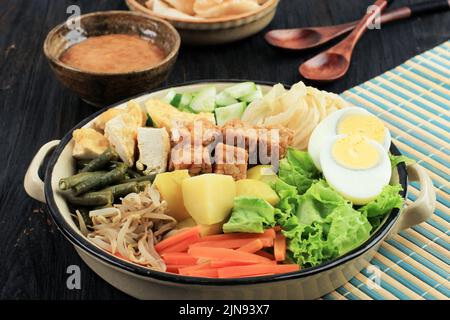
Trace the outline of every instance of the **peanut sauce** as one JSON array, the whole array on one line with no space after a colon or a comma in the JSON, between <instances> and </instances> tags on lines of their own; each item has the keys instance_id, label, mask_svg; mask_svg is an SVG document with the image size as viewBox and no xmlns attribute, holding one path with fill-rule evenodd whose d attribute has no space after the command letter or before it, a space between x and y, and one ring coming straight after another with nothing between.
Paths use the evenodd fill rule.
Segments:
<instances>
[{"instance_id":1,"label":"peanut sauce","mask_svg":"<svg viewBox=\"0 0 450 320\"><path fill-rule=\"evenodd\" d=\"M62 62L72 67L83 71L99 73L125 73L135 71L140 71L156 65L163 61L166 55L162 49L150 41L136 35L118 34L106 35L91 37L71 47L63 53L60 59Z\"/></svg>"}]
</instances>

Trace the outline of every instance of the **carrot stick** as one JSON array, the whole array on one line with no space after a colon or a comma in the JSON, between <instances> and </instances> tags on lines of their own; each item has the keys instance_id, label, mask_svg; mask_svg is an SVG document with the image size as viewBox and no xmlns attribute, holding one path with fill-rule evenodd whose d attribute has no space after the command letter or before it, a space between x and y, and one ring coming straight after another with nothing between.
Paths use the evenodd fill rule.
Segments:
<instances>
[{"instance_id":1,"label":"carrot stick","mask_svg":"<svg viewBox=\"0 0 450 320\"><path fill-rule=\"evenodd\" d=\"M179 269L179 273L182 275L190 275L191 272L198 270L206 269L211 268L211 266L209 262L207 262L205 263L199 264L182 268Z\"/></svg>"},{"instance_id":2,"label":"carrot stick","mask_svg":"<svg viewBox=\"0 0 450 320\"><path fill-rule=\"evenodd\" d=\"M281 234L277 234L274 244L274 252L275 260L278 261L284 261L286 258L286 238Z\"/></svg>"},{"instance_id":3,"label":"carrot stick","mask_svg":"<svg viewBox=\"0 0 450 320\"><path fill-rule=\"evenodd\" d=\"M256 240L258 240L262 243L263 247L272 247L274 243L274 239L267 237L260 238L237 238L235 239L221 240L203 241L197 242L191 245L191 247L212 247L225 248L234 249L239 248Z\"/></svg>"},{"instance_id":4,"label":"carrot stick","mask_svg":"<svg viewBox=\"0 0 450 320\"><path fill-rule=\"evenodd\" d=\"M262 250L255 252L255 254L266 258L271 260L275 260L275 257L270 253L266 251Z\"/></svg>"},{"instance_id":5,"label":"carrot stick","mask_svg":"<svg viewBox=\"0 0 450 320\"><path fill-rule=\"evenodd\" d=\"M175 273L177 274L179 273L179 269L182 268L184 268L188 266L186 265L166 265L166 271L171 273Z\"/></svg>"},{"instance_id":6,"label":"carrot stick","mask_svg":"<svg viewBox=\"0 0 450 320\"><path fill-rule=\"evenodd\" d=\"M246 262L229 261L223 260L213 260L210 262L210 266L213 268L220 268L232 266L237 266L254 264L256 263Z\"/></svg>"},{"instance_id":7,"label":"carrot stick","mask_svg":"<svg viewBox=\"0 0 450 320\"><path fill-rule=\"evenodd\" d=\"M264 263L270 261L270 260L260 256L250 253L235 250L224 248L195 247L190 247L188 253L194 257L198 258L202 258L214 260L224 260L241 262L245 262Z\"/></svg>"},{"instance_id":8,"label":"carrot stick","mask_svg":"<svg viewBox=\"0 0 450 320\"><path fill-rule=\"evenodd\" d=\"M281 226L278 225L273 228L275 231L276 232L280 232L282 230Z\"/></svg>"},{"instance_id":9,"label":"carrot stick","mask_svg":"<svg viewBox=\"0 0 450 320\"><path fill-rule=\"evenodd\" d=\"M253 264L255 265L239 266L235 266L222 268L218 269L218 274L219 278L236 278L248 276L256 276L266 274L274 274L287 273L296 271L300 270L299 265L295 264L281 264L277 265L263 264Z\"/></svg>"},{"instance_id":10,"label":"carrot stick","mask_svg":"<svg viewBox=\"0 0 450 320\"><path fill-rule=\"evenodd\" d=\"M252 241L245 244L237 249L239 251L254 253L260 250L264 247L263 241L260 239L256 239Z\"/></svg>"},{"instance_id":11,"label":"carrot stick","mask_svg":"<svg viewBox=\"0 0 450 320\"><path fill-rule=\"evenodd\" d=\"M198 277L217 278L218 278L218 271L217 269L209 268L210 269L205 269L195 270L190 273L189 276Z\"/></svg>"},{"instance_id":12,"label":"carrot stick","mask_svg":"<svg viewBox=\"0 0 450 320\"><path fill-rule=\"evenodd\" d=\"M188 230L177 233L163 240L157 244L155 245L155 249L159 252L168 247L171 246L178 244L179 242L191 237L192 236L197 234L198 236L200 233L200 226L196 226L189 229Z\"/></svg>"},{"instance_id":13,"label":"carrot stick","mask_svg":"<svg viewBox=\"0 0 450 320\"><path fill-rule=\"evenodd\" d=\"M206 236L201 238L200 241L208 241L225 240L240 239L257 238L268 237L274 239L275 239L276 235L276 233L273 228L269 228L271 229L267 229L262 233L237 233L221 234Z\"/></svg>"},{"instance_id":14,"label":"carrot stick","mask_svg":"<svg viewBox=\"0 0 450 320\"><path fill-rule=\"evenodd\" d=\"M168 265L193 265L197 264L198 259L191 256L186 253L178 252L169 252L162 254L163 261Z\"/></svg>"},{"instance_id":15,"label":"carrot stick","mask_svg":"<svg viewBox=\"0 0 450 320\"><path fill-rule=\"evenodd\" d=\"M188 250L189 246L196 242L200 239L200 235L198 233L194 233L189 237L182 240L176 244L167 247L157 252L161 254L161 255L165 253L177 252L182 253L180 252L185 252Z\"/></svg>"}]
</instances>

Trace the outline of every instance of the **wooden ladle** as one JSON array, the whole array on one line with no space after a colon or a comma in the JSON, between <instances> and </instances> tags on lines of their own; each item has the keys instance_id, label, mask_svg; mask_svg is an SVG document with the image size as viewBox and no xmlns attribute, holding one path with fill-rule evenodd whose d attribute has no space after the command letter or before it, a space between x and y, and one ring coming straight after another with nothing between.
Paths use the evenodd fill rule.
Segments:
<instances>
[{"instance_id":1,"label":"wooden ladle","mask_svg":"<svg viewBox=\"0 0 450 320\"><path fill-rule=\"evenodd\" d=\"M272 30L266 33L265 38L268 43L276 47L292 50L303 50L313 48L319 46L336 38L354 29L357 25L359 21L330 26L314 27ZM383 24L412 17L435 12L450 10L450 0L434 0L410 5L393 10L385 13L381 16L380 23Z\"/></svg>"},{"instance_id":2,"label":"wooden ladle","mask_svg":"<svg viewBox=\"0 0 450 320\"><path fill-rule=\"evenodd\" d=\"M347 72L349 68L353 51L357 43L367 30L369 26L374 20L388 5L390 1L388 0L377 0L374 5L374 10L366 14L358 24L351 34L339 43L326 51L316 56L305 62L300 66L299 71L304 78L315 81L326 82L336 80L344 76Z\"/></svg>"}]
</instances>

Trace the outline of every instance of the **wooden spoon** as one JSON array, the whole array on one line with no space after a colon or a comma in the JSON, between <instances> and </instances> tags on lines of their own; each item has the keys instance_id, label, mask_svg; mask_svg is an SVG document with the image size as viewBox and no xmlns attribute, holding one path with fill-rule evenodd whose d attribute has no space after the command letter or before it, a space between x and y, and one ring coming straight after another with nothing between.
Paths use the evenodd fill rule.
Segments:
<instances>
[{"instance_id":1,"label":"wooden spoon","mask_svg":"<svg viewBox=\"0 0 450 320\"><path fill-rule=\"evenodd\" d=\"M342 41L336 45L322 53L312 58L301 65L299 69L300 74L305 78L311 80L323 82L336 80L344 76L347 72L349 68L353 51L357 43L367 30L369 26L374 20L387 6L390 1L388 0L377 0L374 5L374 10L366 14L358 24L351 34Z\"/></svg>"},{"instance_id":2,"label":"wooden spoon","mask_svg":"<svg viewBox=\"0 0 450 320\"><path fill-rule=\"evenodd\" d=\"M265 36L266 41L273 46L285 49L294 50L303 50L313 48L319 46L352 30L356 27L359 21L331 26L314 27L287 29L280 29L269 31ZM384 13L379 22L383 24L416 16L430 13L448 10L450 9L450 0L437 0L424 2L403 7Z\"/></svg>"}]
</instances>

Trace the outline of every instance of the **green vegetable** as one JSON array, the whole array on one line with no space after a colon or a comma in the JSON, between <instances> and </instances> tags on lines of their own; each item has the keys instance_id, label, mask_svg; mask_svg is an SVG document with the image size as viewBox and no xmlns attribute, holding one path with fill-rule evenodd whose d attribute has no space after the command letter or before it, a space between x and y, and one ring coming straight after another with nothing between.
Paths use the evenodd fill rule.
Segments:
<instances>
[{"instance_id":1,"label":"green vegetable","mask_svg":"<svg viewBox=\"0 0 450 320\"><path fill-rule=\"evenodd\" d=\"M170 102L171 105L177 108L179 107L181 102L182 96L182 94L177 93Z\"/></svg>"},{"instance_id":2,"label":"green vegetable","mask_svg":"<svg viewBox=\"0 0 450 320\"><path fill-rule=\"evenodd\" d=\"M134 179L135 178L141 178L142 176L141 174L135 171L130 168L127 169L127 174L130 178Z\"/></svg>"},{"instance_id":3,"label":"green vegetable","mask_svg":"<svg viewBox=\"0 0 450 320\"><path fill-rule=\"evenodd\" d=\"M232 86L225 89L224 91L232 97L236 99L239 99L253 94L257 91L256 84L252 82L244 82Z\"/></svg>"},{"instance_id":4,"label":"green vegetable","mask_svg":"<svg viewBox=\"0 0 450 320\"><path fill-rule=\"evenodd\" d=\"M223 125L227 122L236 119L240 119L242 116L245 110L246 105L243 101L239 103L234 104L224 107L217 108L216 107L215 112L217 123L219 125Z\"/></svg>"},{"instance_id":5,"label":"green vegetable","mask_svg":"<svg viewBox=\"0 0 450 320\"><path fill-rule=\"evenodd\" d=\"M400 185L386 186L378 197L368 204L355 210L350 202L346 200L336 192L323 180L316 181L302 196L295 193L295 188L279 180L271 187L277 192L281 199L275 211L276 222L282 226L284 235L289 239L288 247L294 260L302 266L315 266L340 256L352 250L360 245L370 237L370 233L377 228L382 219L394 208L402 208L403 200L400 194L402 189Z\"/></svg>"},{"instance_id":6,"label":"green vegetable","mask_svg":"<svg viewBox=\"0 0 450 320\"><path fill-rule=\"evenodd\" d=\"M177 94L174 89L170 90L167 94L163 99L163 101L164 101L170 104L173 100L176 94Z\"/></svg>"},{"instance_id":7,"label":"green vegetable","mask_svg":"<svg viewBox=\"0 0 450 320\"><path fill-rule=\"evenodd\" d=\"M84 172L65 178L60 179L59 184L60 191L61 190L67 190L77 185L94 177L100 177L106 173L107 172L101 171L97 172Z\"/></svg>"},{"instance_id":8,"label":"green vegetable","mask_svg":"<svg viewBox=\"0 0 450 320\"><path fill-rule=\"evenodd\" d=\"M397 166L401 163L403 162L407 166L415 163L415 160L403 155L398 156L390 154L389 155L389 156L392 168L396 167Z\"/></svg>"},{"instance_id":9,"label":"green vegetable","mask_svg":"<svg viewBox=\"0 0 450 320\"><path fill-rule=\"evenodd\" d=\"M151 182L149 181L142 181L137 183L138 189L140 192L144 191L147 186L151 185Z\"/></svg>"},{"instance_id":10,"label":"green vegetable","mask_svg":"<svg viewBox=\"0 0 450 320\"><path fill-rule=\"evenodd\" d=\"M254 101L255 100L261 99L263 98L263 94L261 86L257 85L256 87L256 91L253 93L243 97L239 100L249 103L250 103Z\"/></svg>"},{"instance_id":11,"label":"green vegetable","mask_svg":"<svg viewBox=\"0 0 450 320\"><path fill-rule=\"evenodd\" d=\"M223 232L226 233L238 232L257 233L264 233L264 227L273 226L275 222L274 215L274 208L266 201L260 198L248 197L237 197L234 201L234 207L229 221L223 225Z\"/></svg>"},{"instance_id":12,"label":"green vegetable","mask_svg":"<svg viewBox=\"0 0 450 320\"><path fill-rule=\"evenodd\" d=\"M320 177L320 173L315 166L309 154L305 152L289 148L285 159L281 159L279 167L279 178L288 184L296 187L299 194L303 194L314 182L314 181Z\"/></svg>"},{"instance_id":13,"label":"green vegetable","mask_svg":"<svg viewBox=\"0 0 450 320\"><path fill-rule=\"evenodd\" d=\"M389 185L384 187L380 195L374 200L363 206L358 209L363 215L367 216L372 225L374 230L380 225L385 215L395 208L401 209L403 207L404 201L400 193L403 189L401 185L397 184L398 185Z\"/></svg>"},{"instance_id":14,"label":"green vegetable","mask_svg":"<svg viewBox=\"0 0 450 320\"><path fill-rule=\"evenodd\" d=\"M112 191L102 192L94 192L88 193L78 197L71 191L64 194L64 196L68 202L74 205L81 206L100 206L111 205L114 201L114 197Z\"/></svg>"},{"instance_id":15,"label":"green vegetable","mask_svg":"<svg viewBox=\"0 0 450 320\"><path fill-rule=\"evenodd\" d=\"M139 177L125 180L120 181L119 183L123 183L136 182L144 182L146 181L153 182L156 176L156 174L151 174L153 175L143 176Z\"/></svg>"},{"instance_id":16,"label":"green vegetable","mask_svg":"<svg viewBox=\"0 0 450 320\"><path fill-rule=\"evenodd\" d=\"M145 114L147 115L146 124L145 126L148 127L153 127L154 125L153 121L149 113Z\"/></svg>"},{"instance_id":17,"label":"green vegetable","mask_svg":"<svg viewBox=\"0 0 450 320\"><path fill-rule=\"evenodd\" d=\"M200 112L213 112L215 108L216 92L216 88L214 87L209 87L202 89L192 100L190 107L193 111L197 113Z\"/></svg>"},{"instance_id":18,"label":"green vegetable","mask_svg":"<svg viewBox=\"0 0 450 320\"><path fill-rule=\"evenodd\" d=\"M91 163L91 159L80 159L76 161L76 165L78 170L80 170L84 168L87 164L89 164L90 161Z\"/></svg>"},{"instance_id":19,"label":"green vegetable","mask_svg":"<svg viewBox=\"0 0 450 320\"><path fill-rule=\"evenodd\" d=\"M239 101L230 96L229 94L223 91L217 95L216 98L216 105L219 107L223 107L235 104L239 102Z\"/></svg>"},{"instance_id":20,"label":"green vegetable","mask_svg":"<svg viewBox=\"0 0 450 320\"><path fill-rule=\"evenodd\" d=\"M119 155L114 151L110 149L107 149L106 151L99 156L88 163L80 172L92 172L97 171L103 168L109 163L112 161L118 160L119 159Z\"/></svg>"},{"instance_id":21,"label":"green vegetable","mask_svg":"<svg viewBox=\"0 0 450 320\"><path fill-rule=\"evenodd\" d=\"M108 192L108 191L112 192L112 193L115 199L116 198L123 197L131 193L137 193L139 192L138 183L136 182L130 182L126 183L116 185L112 186L111 186L100 191L101 192Z\"/></svg>"},{"instance_id":22,"label":"green vegetable","mask_svg":"<svg viewBox=\"0 0 450 320\"><path fill-rule=\"evenodd\" d=\"M100 177L92 177L80 183L73 187L76 196L78 196L89 191L102 188L119 182L124 180L128 167L124 164L120 164L114 169L106 173Z\"/></svg>"},{"instance_id":23,"label":"green vegetable","mask_svg":"<svg viewBox=\"0 0 450 320\"><path fill-rule=\"evenodd\" d=\"M277 182L273 187L282 200L277 206L275 217L278 223L282 226L284 235L289 239L288 247L294 260L302 266L315 266L344 254L358 246L369 238L372 227L366 216L355 210L350 203L337 193L323 180L318 180L302 195L295 195L292 188Z\"/></svg>"},{"instance_id":24,"label":"green vegetable","mask_svg":"<svg viewBox=\"0 0 450 320\"><path fill-rule=\"evenodd\" d=\"M335 208L343 206L351 206L351 204L335 191L323 180L319 180L310 187L307 192L299 197L299 204L296 215L299 219L299 222L305 224L310 224L315 221L322 222Z\"/></svg>"}]
</instances>

